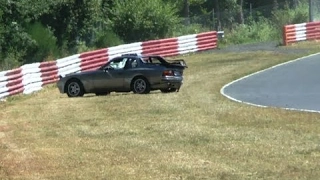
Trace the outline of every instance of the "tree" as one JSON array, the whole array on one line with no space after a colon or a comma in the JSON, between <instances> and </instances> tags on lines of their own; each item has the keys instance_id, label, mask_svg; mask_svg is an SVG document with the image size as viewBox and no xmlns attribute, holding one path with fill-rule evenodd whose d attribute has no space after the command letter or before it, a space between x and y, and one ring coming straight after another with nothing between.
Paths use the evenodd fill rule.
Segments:
<instances>
[{"instance_id":1,"label":"tree","mask_svg":"<svg viewBox=\"0 0 320 180\"><path fill-rule=\"evenodd\" d=\"M244 24L244 20L243 7L243 0L237 0L238 2L237 1L238 5L238 10L239 8L238 13L239 19L238 23L243 24Z\"/></svg>"},{"instance_id":2,"label":"tree","mask_svg":"<svg viewBox=\"0 0 320 180\"><path fill-rule=\"evenodd\" d=\"M177 9L170 3L163 3L162 0L154 0L150 1L140 0L118 0L114 2L114 6L112 9L112 14L110 17L112 24L113 30L126 42L130 42L141 41L159 38L163 38L171 34L176 24L180 23L177 14Z\"/></svg>"}]
</instances>

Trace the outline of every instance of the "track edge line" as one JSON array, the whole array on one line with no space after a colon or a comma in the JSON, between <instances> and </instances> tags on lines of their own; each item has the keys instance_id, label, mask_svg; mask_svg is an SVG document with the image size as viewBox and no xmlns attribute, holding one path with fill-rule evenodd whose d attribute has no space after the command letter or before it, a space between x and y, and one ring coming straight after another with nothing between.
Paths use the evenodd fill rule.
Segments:
<instances>
[{"instance_id":1,"label":"track edge line","mask_svg":"<svg viewBox=\"0 0 320 180\"><path fill-rule=\"evenodd\" d=\"M229 87L230 85L247 78L255 75L266 71L272 69L291 63L305 59L311 57L318 55L320 55L320 52L316 53L305 56L292 60L290 60L286 62L275 65L270 67L253 73L240 78L230 82L222 87L220 90L220 93L228 99L239 103L246 104L252 106L263 108L276 108L293 111L297 111L315 113L320 113L320 111L311 110L305 109L287 108L280 107L266 106L252 103L240 100L232 97L228 95L224 92L225 88Z\"/></svg>"}]
</instances>

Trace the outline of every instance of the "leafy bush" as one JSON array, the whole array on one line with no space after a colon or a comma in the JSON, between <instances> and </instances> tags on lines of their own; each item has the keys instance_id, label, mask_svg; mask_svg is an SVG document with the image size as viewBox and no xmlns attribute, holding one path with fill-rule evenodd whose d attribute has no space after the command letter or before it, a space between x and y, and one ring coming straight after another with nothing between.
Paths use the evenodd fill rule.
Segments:
<instances>
[{"instance_id":1,"label":"leafy bush","mask_svg":"<svg viewBox=\"0 0 320 180\"><path fill-rule=\"evenodd\" d=\"M303 3L299 3L299 5L295 8L293 9L288 6L290 5L288 5L283 9L281 9L273 11L272 16L272 21L278 32L282 32L283 25L284 26L288 24L294 24L308 22L309 14L308 7L309 7L308 3L304 2ZM279 33L279 37L281 37L282 33Z\"/></svg>"},{"instance_id":2,"label":"leafy bush","mask_svg":"<svg viewBox=\"0 0 320 180\"><path fill-rule=\"evenodd\" d=\"M277 38L277 32L275 28L269 20L265 18L261 17L260 17L258 21L251 20L248 24L241 24L237 26L233 29L225 32L226 34L225 38L223 43L230 44L239 44L253 42L261 42L265 41L274 40Z\"/></svg>"},{"instance_id":3,"label":"leafy bush","mask_svg":"<svg viewBox=\"0 0 320 180\"><path fill-rule=\"evenodd\" d=\"M116 1L115 0L111 18L113 30L116 33L126 42L131 42L162 38L172 33L175 26L179 21L177 14L177 8L170 3L165 3L161 0L154 0L150 1L140 0L132 0L128 1Z\"/></svg>"},{"instance_id":4,"label":"leafy bush","mask_svg":"<svg viewBox=\"0 0 320 180\"><path fill-rule=\"evenodd\" d=\"M119 45L124 43L119 37L118 35L111 30L106 30L108 31L103 31L99 33L98 34L94 43L95 47L98 48L104 48Z\"/></svg>"},{"instance_id":5,"label":"leafy bush","mask_svg":"<svg viewBox=\"0 0 320 180\"><path fill-rule=\"evenodd\" d=\"M45 27L41 24L41 23L37 22L31 25L30 25L28 29L28 33L35 42L35 44L32 48L28 53L26 59L27 57L27 62L39 62L43 61L48 57L54 57L58 55L58 48L56 44L56 37L55 37L50 29Z\"/></svg>"},{"instance_id":6,"label":"leafy bush","mask_svg":"<svg viewBox=\"0 0 320 180\"><path fill-rule=\"evenodd\" d=\"M19 67L22 63L18 61L23 58L21 54L15 50L11 48L9 48L5 56L0 56L0 71L7 70Z\"/></svg>"},{"instance_id":7,"label":"leafy bush","mask_svg":"<svg viewBox=\"0 0 320 180\"><path fill-rule=\"evenodd\" d=\"M186 25L188 26L181 24L177 24L179 25L176 25L173 31L173 34L171 36L175 37L189 34L195 34L207 31L210 31L210 29L202 26L201 24L194 24Z\"/></svg>"}]
</instances>

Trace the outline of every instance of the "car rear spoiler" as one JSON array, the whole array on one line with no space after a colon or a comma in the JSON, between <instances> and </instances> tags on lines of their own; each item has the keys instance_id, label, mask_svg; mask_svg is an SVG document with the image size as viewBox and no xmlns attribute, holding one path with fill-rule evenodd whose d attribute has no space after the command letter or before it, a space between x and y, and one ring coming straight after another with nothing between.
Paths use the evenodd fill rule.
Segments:
<instances>
[{"instance_id":1,"label":"car rear spoiler","mask_svg":"<svg viewBox=\"0 0 320 180\"><path fill-rule=\"evenodd\" d=\"M166 60L167 62L171 64L183 66L183 67L188 68L188 67L184 59L177 59L175 60Z\"/></svg>"}]
</instances>

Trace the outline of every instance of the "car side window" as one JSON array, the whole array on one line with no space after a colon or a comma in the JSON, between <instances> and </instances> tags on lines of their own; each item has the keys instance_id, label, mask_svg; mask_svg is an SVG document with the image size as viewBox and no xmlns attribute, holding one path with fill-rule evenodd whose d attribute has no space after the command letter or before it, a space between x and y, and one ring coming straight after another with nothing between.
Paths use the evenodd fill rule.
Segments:
<instances>
[{"instance_id":1,"label":"car side window","mask_svg":"<svg viewBox=\"0 0 320 180\"><path fill-rule=\"evenodd\" d=\"M137 59L133 58L129 58L127 61L125 68L126 69L136 68L138 65Z\"/></svg>"},{"instance_id":2,"label":"car side window","mask_svg":"<svg viewBox=\"0 0 320 180\"><path fill-rule=\"evenodd\" d=\"M138 65L137 59L132 59L130 63L131 63L131 68L136 68Z\"/></svg>"},{"instance_id":3,"label":"car side window","mask_svg":"<svg viewBox=\"0 0 320 180\"><path fill-rule=\"evenodd\" d=\"M115 59L109 63L111 64L108 65L109 69L111 67L113 69L117 69L115 70L119 69L123 69L125 67L126 61L129 59L125 58L118 58L120 59Z\"/></svg>"}]
</instances>

